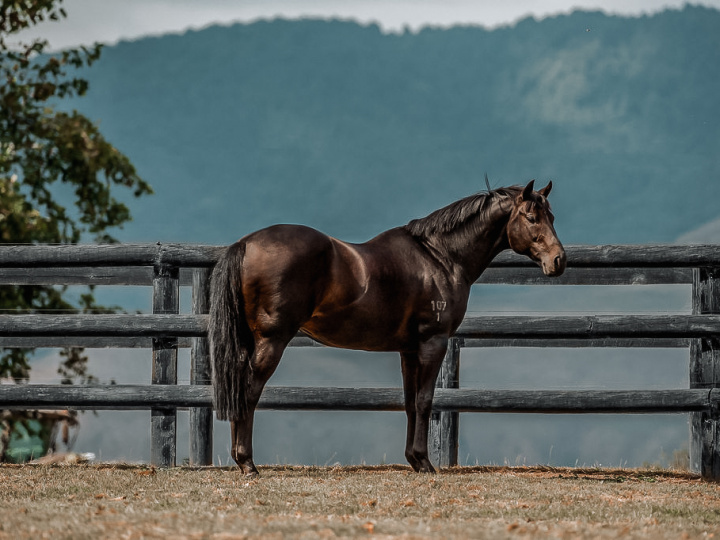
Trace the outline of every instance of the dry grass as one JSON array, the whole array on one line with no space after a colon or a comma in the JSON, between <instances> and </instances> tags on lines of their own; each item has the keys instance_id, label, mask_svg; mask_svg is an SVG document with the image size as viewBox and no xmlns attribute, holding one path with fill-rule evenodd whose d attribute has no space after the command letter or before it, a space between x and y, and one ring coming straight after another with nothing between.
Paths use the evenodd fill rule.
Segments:
<instances>
[{"instance_id":1,"label":"dry grass","mask_svg":"<svg viewBox=\"0 0 720 540\"><path fill-rule=\"evenodd\" d=\"M687 474L654 470L628 470L480 467L451 469L435 476L415 474L403 466L325 468L321 467L262 467L260 479L249 480L234 469L213 468L201 469L179 468L163 470L121 465L23 466L0 466L0 539L11 538L193 538L228 539L252 537L269 538L333 538L337 536L383 538L579 538L720 538L720 487Z\"/></svg>"}]
</instances>

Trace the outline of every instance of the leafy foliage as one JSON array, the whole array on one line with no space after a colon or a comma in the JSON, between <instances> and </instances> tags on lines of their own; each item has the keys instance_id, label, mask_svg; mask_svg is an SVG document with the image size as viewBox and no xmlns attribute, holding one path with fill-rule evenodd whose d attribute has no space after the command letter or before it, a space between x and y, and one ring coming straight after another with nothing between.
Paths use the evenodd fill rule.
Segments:
<instances>
[{"instance_id":1,"label":"leafy foliage","mask_svg":"<svg viewBox=\"0 0 720 540\"><path fill-rule=\"evenodd\" d=\"M18 39L18 33L40 22L58 20L67 15L60 5L63 0L3 0L0 10L0 243L75 243L88 238L105 243L115 241L108 229L121 226L131 219L129 208L115 197L115 187L127 188L135 198L152 193L150 186L139 177L129 159L104 138L95 124L80 113L55 110L59 100L84 96L88 89L88 82L79 75L80 70L90 66L100 58L101 44L48 54L48 41L37 38L26 44ZM0 309L30 311L67 310L96 311L105 309L96 305L92 290L81 296L77 306L66 300L66 289L32 286L2 286L0 290ZM26 380L29 374L28 350L4 350L0 360L0 376ZM86 359L79 348L63 351L65 359L59 370L65 382L87 378ZM72 200L70 207L61 204L61 200Z\"/></svg>"}]
</instances>

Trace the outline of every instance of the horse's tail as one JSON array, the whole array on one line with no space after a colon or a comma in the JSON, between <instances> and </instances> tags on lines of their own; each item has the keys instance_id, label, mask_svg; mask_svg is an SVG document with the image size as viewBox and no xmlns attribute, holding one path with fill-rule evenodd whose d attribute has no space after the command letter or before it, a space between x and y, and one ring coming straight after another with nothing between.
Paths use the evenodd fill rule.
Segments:
<instances>
[{"instance_id":1,"label":"horse's tail","mask_svg":"<svg viewBox=\"0 0 720 540\"><path fill-rule=\"evenodd\" d=\"M245 316L241 277L243 259L245 252L245 245L239 242L226 249L217 262L211 277L209 336L214 393L214 404L218 420L239 420L247 411L246 391L250 358L254 351L254 340Z\"/></svg>"}]
</instances>

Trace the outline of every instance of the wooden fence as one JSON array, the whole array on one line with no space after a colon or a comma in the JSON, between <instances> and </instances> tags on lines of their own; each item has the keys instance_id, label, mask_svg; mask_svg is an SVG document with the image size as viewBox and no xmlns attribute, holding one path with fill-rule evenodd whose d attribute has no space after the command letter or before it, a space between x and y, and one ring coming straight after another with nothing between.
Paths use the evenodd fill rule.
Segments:
<instances>
[{"instance_id":1,"label":"wooden fence","mask_svg":"<svg viewBox=\"0 0 720 540\"><path fill-rule=\"evenodd\" d=\"M467 316L449 346L438 382L430 437L434 461L442 466L457 464L458 414L462 412L595 413L691 413L690 453L691 468L707 479L720 480L720 253L719 245L670 246L666 245L627 245L619 246L568 246L568 269L561 278L545 279L532 262L509 253L499 256L478 283L595 285L692 284L693 314L546 316ZM212 419L209 358L206 338L209 274L221 247L179 244L136 245L0 246L0 284L27 285L153 285L153 314L0 314L0 347L146 347L152 349L152 385L69 386L51 385L0 385L0 408L24 408L151 409L151 462L159 466L173 466L176 458L176 408L190 408L191 464L212 464ZM677 390L597 391L490 390L460 389L458 375L461 348L497 346L566 347L683 347L689 350L690 388ZM401 388L326 388L269 386L261 397L260 408L322 410L404 410ZM191 347L190 385L177 385L177 347ZM179 314L179 286L193 287L192 314ZM317 346L309 337L297 336L290 346Z\"/></svg>"}]
</instances>

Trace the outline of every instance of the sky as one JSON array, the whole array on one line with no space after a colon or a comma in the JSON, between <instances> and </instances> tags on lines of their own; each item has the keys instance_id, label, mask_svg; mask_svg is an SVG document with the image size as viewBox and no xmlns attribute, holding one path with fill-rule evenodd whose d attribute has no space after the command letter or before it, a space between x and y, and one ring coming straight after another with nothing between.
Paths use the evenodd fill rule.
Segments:
<instances>
[{"instance_id":1,"label":"sky","mask_svg":"<svg viewBox=\"0 0 720 540\"><path fill-rule=\"evenodd\" d=\"M512 24L530 15L538 18L570 12L574 9L601 10L611 14L636 15L650 14L668 8L680 9L686 2L678 0L441 0L157 0L66 0L62 3L69 16L64 21L42 23L25 39L39 34L49 40L52 49L61 49L96 42L111 44L123 39L135 39L143 36L182 32L190 28L197 29L214 24L227 24L277 18L329 18L352 19L364 24L377 23L385 32L400 32L407 28L416 31L426 26L480 25L490 28ZM691 3L720 8L720 0L704 0Z\"/></svg>"}]
</instances>

